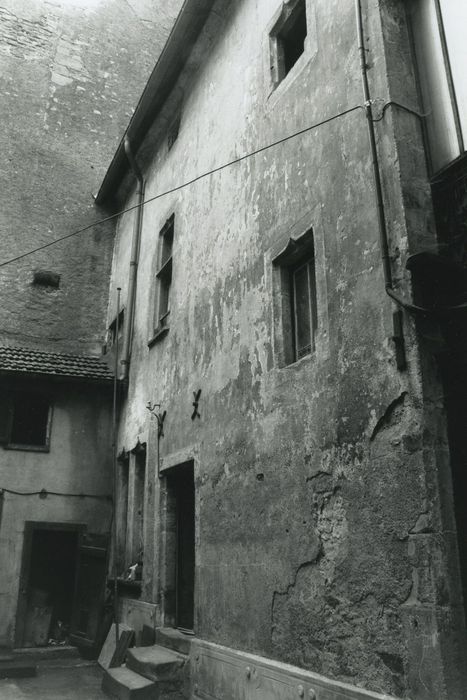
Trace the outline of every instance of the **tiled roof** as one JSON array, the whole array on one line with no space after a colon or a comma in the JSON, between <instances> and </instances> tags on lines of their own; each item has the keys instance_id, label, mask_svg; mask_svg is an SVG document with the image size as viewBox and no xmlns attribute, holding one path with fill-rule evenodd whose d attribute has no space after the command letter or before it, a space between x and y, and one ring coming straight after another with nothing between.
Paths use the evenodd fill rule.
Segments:
<instances>
[{"instance_id":1,"label":"tiled roof","mask_svg":"<svg viewBox=\"0 0 467 700\"><path fill-rule=\"evenodd\" d=\"M109 370L105 361L99 357L46 352L30 349L0 346L0 372L42 375L74 378L86 380L99 380L109 381L113 380L113 374Z\"/></svg>"}]
</instances>

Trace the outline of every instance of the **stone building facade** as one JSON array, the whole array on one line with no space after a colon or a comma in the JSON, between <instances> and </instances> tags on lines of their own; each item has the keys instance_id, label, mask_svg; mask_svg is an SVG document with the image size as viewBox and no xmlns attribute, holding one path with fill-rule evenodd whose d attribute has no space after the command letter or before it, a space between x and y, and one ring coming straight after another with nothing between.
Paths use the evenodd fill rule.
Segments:
<instances>
[{"instance_id":1,"label":"stone building facade","mask_svg":"<svg viewBox=\"0 0 467 700\"><path fill-rule=\"evenodd\" d=\"M117 287L121 287L127 339L123 360L127 393L122 406L118 443L121 467L117 572L142 560L142 581L121 585L123 620L193 630L191 694L193 698L334 697L460 700L465 696L465 612L459 549L467 534L460 504L465 494L462 439L451 418L461 406L462 367L447 377L463 341L464 267L453 252L465 225L465 208L447 223L429 186L452 188L453 167L459 203L466 174L463 141L467 125L459 70L459 36L447 2L384 0L255 1L187 0L97 195L99 204L131 209L118 218L107 324L116 318ZM432 105L434 87L447 91L447 100ZM443 148L438 126L454 125ZM443 62L451 49L451 75ZM422 61L426 51L442 62ZM454 3L461 27L462 4Z\"/></svg>"},{"instance_id":2,"label":"stone building facade","mask_svg":"<svg viewBox=\"0 0 467 700\"><path fill-rule=\"evenodd\" d=\"M178 9L177 3L126 2L121 0L5 0L0 5L0 117L4 126L0 140L4 165L1 172L0 254L3 262L82 228L103 217L105 213L97 208L93 198L138 97L172 25ZM100 352L103 339L109 269L113 244L111 226L94 228L90 233L70 238L0 269L0 291L3 301L0 313L0 338L3 343L50 347L54 352L93 353ZM38 271L51 271L61 276L59 287L34 283L33 273Z\"/></svg>"},{"instance_id":3,"label":"stone building facade","mask_svg":"<svg viewBox=\"0 0 467 700\"><path fill-rule=\"evenodd\" d=\"M91 646L97 639L98 608L91 599L102 600L111 512L112 477L111 442L112 374L100 356L106 337L105 317L113 242L112 225L91 226L108 213L96 205L93 197L154 63L173 24L179 4L118 0L1 0L0 7L0 102L2 167L0 185L0 646L46 644L49 637L57 637L58 619L69 633L71 623ZM73 598L81 554L89 575L87 590ZM73 232L91 227L76 237Z\"/></svg>"}]
</instances>

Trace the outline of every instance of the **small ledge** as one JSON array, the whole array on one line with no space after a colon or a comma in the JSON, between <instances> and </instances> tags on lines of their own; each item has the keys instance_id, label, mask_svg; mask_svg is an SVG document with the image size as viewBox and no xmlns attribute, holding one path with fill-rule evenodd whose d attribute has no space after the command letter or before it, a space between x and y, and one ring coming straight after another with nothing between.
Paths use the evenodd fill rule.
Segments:
<instances>
[{"instance_id":1,"label":"small ledge","mask_svg":"<svg viewBox=\"0 0 467 700\"><path fill-rule=\"evenodd\" d=\"M3 444L3 448L7 450L25 451L29 452L48 453L51 451L49 445L40 446L32 445L28 445L12 443Z\"/></svg>"},{"instance_id":2,"label":"small ledge","mask_svg":"<svg viewBox=\"0 0 467 700\"><path fill-rule=\"evenodd\" d=\"M169 326L160 326L156 329L155 329L153 337L149 340L147 344L149 348L153 347L156 343L160 341L167 334L169 330Z\"/></svg>"}]
</instances>

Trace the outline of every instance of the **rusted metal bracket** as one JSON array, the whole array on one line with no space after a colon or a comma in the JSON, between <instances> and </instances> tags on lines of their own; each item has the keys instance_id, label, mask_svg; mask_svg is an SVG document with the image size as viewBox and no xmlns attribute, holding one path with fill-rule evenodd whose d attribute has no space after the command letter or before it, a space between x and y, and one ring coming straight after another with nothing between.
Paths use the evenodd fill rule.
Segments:
<instances>
[{"instance_id":1,"label":"rusted metal bracket","mask_svg":"<svg viewBox=\"0 0 467 700\"><path fill-rule=\"evenodd\" d=\"M161 405L157 403L152 404L149 401L146 407L152 415L156 418L158 426L158 439L164 436L163 429L164 422L166 417L167 411L163 411L162 413L155 411L158 407L160 410Z\"/></svg>"},{"instance_id":2,"label":"rusted metal bracket","mask_svg":"<svg viewBox=\"0 0 467 700\"><path fill-rule=\"evenodd\" d=\"M197 390L199 391L193 392L193 394L194 400L192 404L194 408L193 412L191 416L191 420L194 420L196 417L201 418L199 411L198 412L199 401L201 393L201 389Z\"/></svg>"}]
</instances>

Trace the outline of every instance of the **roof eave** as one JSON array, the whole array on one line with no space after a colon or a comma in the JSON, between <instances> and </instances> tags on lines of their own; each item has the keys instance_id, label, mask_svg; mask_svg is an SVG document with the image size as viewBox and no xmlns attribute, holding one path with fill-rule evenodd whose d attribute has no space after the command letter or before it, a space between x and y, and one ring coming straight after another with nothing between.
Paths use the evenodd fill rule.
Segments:
<instances>
[{"instance_id":1,"label":"roof eave","mask_svg":"<svg viewBox=\"0 0 467 700\"><path fill-rule=\"evenodd\" d=\"M10 370L1 368L0 371L0 377L9 378L26 378L32 380L46 380L59 383L85 384L98 385L101 387L105 386L112 387L114 382L113 378L109 377L88 377L76 375L58 374L37 371L19 370ZM117 384L121 385L121 380L117 380Z\"/></svg>"},{"instance_id":2,"label":"roof eave","mask_svg":"<svg viewBox=\"0 0 467 700\"><path fill-rule=\"evenodd\" d=\"M163 106L184 66L214 4L215 0L185 0L164 48L153 70L122 139L116 151L96 197L96 204L103 204L117 192L123 178L129 167L124 148L124 139L128 136L134 152L138 151L148 130Z\"/></svg>"}]
</instances>

